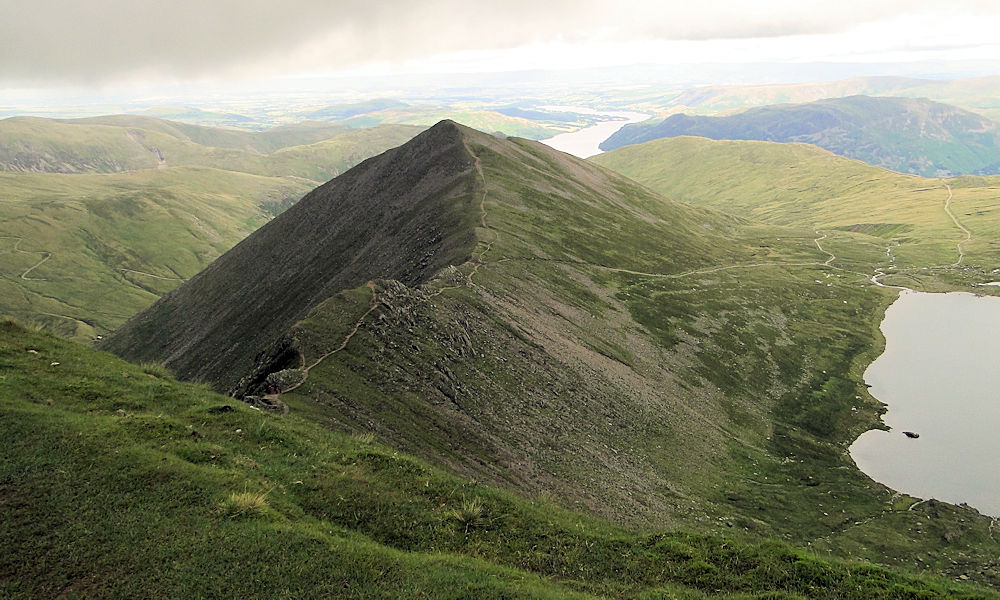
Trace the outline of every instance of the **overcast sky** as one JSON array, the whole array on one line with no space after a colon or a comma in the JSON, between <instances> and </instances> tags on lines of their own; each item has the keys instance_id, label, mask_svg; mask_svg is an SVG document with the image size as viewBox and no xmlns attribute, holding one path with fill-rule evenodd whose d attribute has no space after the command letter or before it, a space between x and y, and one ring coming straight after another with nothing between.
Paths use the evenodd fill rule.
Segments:
<instances>
[{"instance_id":1,"label":"overcast sky","mask_svg":"<svg viewBox=\"0 0 1000 600\"><path fill-rule=\"evenodd\" d=\"M337 0L160 0L1 0L0 5L0 88L29 88L71 85L91 89L123 82L244 81L277 76L322 75L347 71L362 73L509 70L540 67L563 68L611 64L770 61L904 62L937 59L1000 59L1000 0L947 0L939 3L920 0L695 0L627 3L608 0Z\"/></svg>"}]
</instances>

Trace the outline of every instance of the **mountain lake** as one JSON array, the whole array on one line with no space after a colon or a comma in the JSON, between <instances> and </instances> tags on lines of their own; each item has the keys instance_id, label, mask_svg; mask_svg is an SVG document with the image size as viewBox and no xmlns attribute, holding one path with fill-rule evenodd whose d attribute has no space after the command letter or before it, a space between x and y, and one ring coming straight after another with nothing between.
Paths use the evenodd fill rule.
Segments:
<instances>
[{"instance_id":1,"label":"mountain lake","mask_svg":"<svg viewBox=\"0 0 1000 600\"><path fill-rule=\"evenodd\" d=\"M604 152L597 146L627 124L640 122L650 118L650 115L634 112L604 112L581 107L565 106L546 106L540 108L550 110L556 110L575 113L611 117L615 119L601 122L574 132L560 134L540 141L553 148L581 158L587 158Z\"/></svg>"},{"instance_id":2,"label":"mountain lake","mask_svg":"<svg viewBox=\"0 0 1000 600\"><path fill-rule=\"evenodd\" d=\"M863 374L872 395L889 406L883 420L892 431L870 430L861 435L850 448L851 455L862 472L893 489L923 499L933 498L955 504L966 503L985 514L1000 518L1000 334L1000 298L979 296L968 293L924 293L905 290L887 311L881 329L886 339L886 349Z\"/></svg>"}]
</instances>

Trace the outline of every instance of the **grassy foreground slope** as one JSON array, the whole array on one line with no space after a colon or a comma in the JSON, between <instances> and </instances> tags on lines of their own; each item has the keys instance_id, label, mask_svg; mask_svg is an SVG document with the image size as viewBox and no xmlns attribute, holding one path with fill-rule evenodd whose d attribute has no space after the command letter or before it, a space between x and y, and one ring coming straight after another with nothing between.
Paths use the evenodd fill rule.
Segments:
<instances>
[{"instance_id":1,"label":"grassy foreground slope","mask_svg":"<svg viewBox=\"0 0 1000 600\"><path fill-rule=\"evenodd\" d=\"M993 270L1000 262L1000 209L1000 178L969 176L945 179L904 175L834 155L815 146L751 141L714 141L703 138L677 137L626 147L592 158L592 162L614 169L669 197L771 223L818 228L828 237L822 244L842 256L857 246L859 232L880 240L884 261L880 266L888 273L898 274L886 280L917 289L940 289L939 278L954 286L993 281Z\"/></svg>"},{"instance_id":2,"label":"grassy foreground slope","mask_svg":"<svg viewBox=\"0 0 1000 600\"><path fill-rule=\"evenodd\" d=\"M717 536L627 529L539 500L529 500L459 478L365 437L335 433L295 414L274 416L194 385L176 382L160 367L133 365L94 350L4 321L0 325L0 479L0 593L5 598L124 598L231 597L360 598L782 598L786 599L997 598L995 592L933 578L912 576L862 563L825 560L776 542L749 543Z\"/></svg>"},{"instance_id":3,"label":"grassy foreground slope","mask_svg":"<svg viewBox=\"0 0 1000 600\"><path fill-rule=\"evenodd\" d=\"M612 172L525 139L501 140L446 121L315 192L109 338L105 347L142 361L169 361L185 377L198 377L262 406L286 409L333 429L367 435L464 476L531 496L545 493L560 503L636 527L676 527L755 540L775 538L838 555L1000 585L991 520L966 507L917 502L874 482L857 470L846 450L860 432L878 426L879 404L867 393L860 374L882 349L877 323L895 294L869 282L874 271L889 266L884 239L866 232L816 232L814 227L763 224L667 199ZM354 231L334 244L314 231ZM380 193L400 185L408 194ZM249 277L244 264L260 266Z\"/></svg>"},{"instance_id":4,"label":"grassy foreground slope","mask_svg":"<svg viewBox=\"0 0 1000 600\"><path fill-rule=\"evenodd\" d=\"M985 117L951 106L922 99L853 97L829 99L803 104L789 104L756 108L728 116L713 117L678 114L661 121L651 121L626 125L600 145L602 149L609 150L660 138L687 135L720 139L811 143L843 156L859 159L876 166L929 176L969 173L994 174L1000 171L1000 127Z\"/></svg>"}]
</instances>

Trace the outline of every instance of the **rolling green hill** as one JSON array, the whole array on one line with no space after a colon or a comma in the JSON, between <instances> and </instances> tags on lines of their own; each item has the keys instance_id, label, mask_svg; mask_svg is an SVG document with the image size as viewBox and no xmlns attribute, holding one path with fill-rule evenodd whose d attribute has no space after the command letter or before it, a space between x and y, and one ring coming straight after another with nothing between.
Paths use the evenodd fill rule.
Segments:
<instances>
[{"instance_id":1,"label":"rolling green hill","mask_svg":"<svg viewBox=\"0 0 1000 600\"><path fill-rule=\"evenodd\" d=\"M367 158L410 139L421 127L385 126L361 130L311 123L257 132L214 129L143 117L112 116L68 121L21 118L0 121L0 161L7 172L0 171L0 312L82 340L106 333L205 266L322 181L335 176Z\"/></svg>"},{"instance_id":2,"label":"rolling green hill","mask_svg":"<svg viewBox=\"0 0 1000 600\"><path fill-rule=\"evenodd\" d=\"M782 105L757 108L725 117L703 117L678 114L664 120L627 125L600 145L603 150L610 150L659 138L685 135L724 139L811 143L838 154L897 171L931 176L963 174L990 174L1000 172L1000 127L984 117L954 107L920 99L853 97L824 100L798 105Z\"/></svg>"},{"instance_id":3,"label":"rolling green hill","mask_svg":"<svg viewBox=\"0 0 1000 600\"><path fill-rule=\"evenodd\" d=\"M106 116L73 119L63 119L55 122L66 125L103 125L161 132L183 141L189 141L199 145L217 148L230 148L249 151L260 154L267 154L287 147L313 143L334 137L351 129L343 126L311 121L306 121L292 125L279 126L261 131L254 131L231 128L209 127L145 116L129 115L110 115Z\"/></svg>"},{"instance_id":4,"label":"rolling green hill","mask_svg":"<svg viewBox=\"0 0 1000 600\"><path fill-rule=\"evenodd\" d=\"M0 171L64 173L111 173L174 166L201 166L268 176L299 176L321 181L331 178L363 159L400 144L423 129L415 126L393 125L354 130L341 125L310 123L275 128L260 132L205 127L138 116L117 115L64 121L20 116L0 121Z\"/></svg>"},{"instance_id":5,"label":"rolling green hill","mask_svg":"<svg viewBox=\"0 0 1000 600\"><path fill-rule=\"evenodd\" d=\"M195 385L176 382L159 366L134 364L9 322L0 322L0 484L0 594L5 598L278 598L665 598L794 599L998 598L992 591L938 578L906 574L855 561L831 560L772 541L760 543L653 528L648 530L627 529L556 505L544 498L528 499L460 478L363 435L337 434L299 415L273 416Z\"/></svg>"},{"instance_id":6,"label":"rolling green hill","mask_svg":"<svg viewBox=\"0 0 1000 600\"><path fill-rule=\"evenodd\" d=\"M0 173L0 204L4 216L0 224L0 312L78 339L89 339L114 328L201 269L269 219L268 209L277 211L293 203L313 185L309 182L287 178L270 178L213 169L180 167L120 174L83 174L75 175Z\"/></svg>"},{"instance_id":7,"label":"rolling green hill","mask_svg":"<svg viewBox=\"0 0 1000 600\"><path fill-rule=\"evenodd\" d=\"M834 81L785 84L706 86L686 90L674 96L661 107L673 111L681 108L701 114L716 114L760 106L791 103L805 103L825 99L860 95L923 98L956 106L993 118L987 113L1000 108L1000 77L966 78L939 80L883 76L879 77L860 77Z\"/></svg>"},{"instance_id":8,"label":"rolling green hill","mask_svg":"<svg viewBox=\"0 0 1000 600\"><path fill-rule=\"evenodd\" d=\"M754 542L777 539L823 554L1000 586L992 520L967 507L922 502L895 493L859 472L845 450L861 431L877 426L881 408L861 383L861 372L882 349L877 325L894 292L870 284L872 274L893 264L880 229L820 231L811 226L766 224L665 198L615 173L527 140L497 138L445 121L403 145L363 164L318 189L106 339L102 347L138 361L164 362L185 379L200 379L251 404L337 431L363 435L455 473L527 497L542 495L564 506L645 531L666 527Z\"/></svg>"},{"instance_id":9,"label":"rolling green hill","mask_svg":"<svg viewBox=\"0 0 1000 600\"><path fill-rule=\"evenodd\" d=\"M811 145L749 141L714 141L703 138L679 137L662 139L623 148L589 159L626 175L663 194L691 203L770 223L823 229L830 237L825 245L846 252L844 232L863 232L881 238L884 252L891 247L892 269L899 284L920 289L941 289L936 277L972 283L990 280L989 271L1000 262L1000 251L994 242L1000 237L1000 177L968 177L933 179L901 174L840 157ZM948 209L970 233L970 237L950 218ZM959 243L964 256L957 268Z\"/></svg>"}]
</instances>

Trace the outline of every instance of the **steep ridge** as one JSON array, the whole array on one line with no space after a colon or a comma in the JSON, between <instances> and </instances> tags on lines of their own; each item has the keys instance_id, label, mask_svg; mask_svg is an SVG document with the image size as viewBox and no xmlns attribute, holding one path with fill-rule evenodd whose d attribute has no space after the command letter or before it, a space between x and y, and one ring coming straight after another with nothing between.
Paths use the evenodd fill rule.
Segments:
<instances>
[{"instance_id":1,"label":"steep ridge","mask_svg":"<svg viewBox=\"0 0 1000 600\"><path fill-rule=\"evenodd\" d=\"M613 415L615 444L636 444L628 438L656 421L656 435L684 436L691 452L710 454L725 416L716 399L704 410L679 401L680 385L665 369L681 359L664 359L607 281L640 272L682 276L700 268L755 262L749 246L728 239L743 223L732 217L667 201L616 175L531 141L500 139L445 121L403 146L367 162L313 192L180 288L109 336L102 347L137 361L163 361L184 378L200 378L241 397L295 390L293 395L326 398L317 419L352 426L367 419L398 445L476 475L524 489L561 489L603 512L647 511L627 497L638 483L647 490L662 480L640 451L610 457L593 447L561 466L553 447L595 444L603 414ZM611 495L573 490L580 470L620 480L620 488ZM777 262L819 262L809 232L774 257ZM351 381L349 390L327 388L332 374L358 358L353 348L365 350L364 365L395 365L332 378L339 384ZM508 387L497 379L505 362L518 383ZM689 431L677 418L678 410L702 423ZM546 413L566 409L558 428ZM386 399L361 407L358 399L367 396ZM595 470L586 463L611 463Z\"/></svg>"},{"instance_id":2,"label":"steep ridge","mask_svg":"<svg viewBox=\"0 0 1000 600\"><path fill-rule=\"evenodd\" d=\"M232 387L262 349L275 340L311 307L339 290L355 287L376 276L417 284L448 264L463 262L474 246L473 224L478 216L467 192L477 181L456 125L445 123L408 144L367 161L304 197L301 201L232 249L195 277L126 324L106 340L105 348L136 360L162 360L184 378L205 378L224 390Z\"/></svg>"},{"instance_id":3,"label":"steep ridge","mask_svg":"<svg viewBox=\"0 0 1000 600\"><path fill-rule=\"evenodd\" d=\"M989 520L967 508L915 503L872 481L857 470L845 450L858 433L876 425L881 408L861 384L862 369L878 352L877 319L893 296L868 280L886 258L880 238L852 233L865 243L847 249L835 232L762 224L669 200L613 172L521 138L499 139L445 121L397 149L369 161L321 188L114 335L105 346L138 360L166 361L185 377L199 377L261 406L281 401L293 416L378 440L479 481L546 498L632 525L681 526L697 531L783 539L831 553L1000 584ZM448 242L422 263L434 247L434 229ZM928 521L936 535L920 535Z\"/></svg>"},{"instance_id":4,"label":"steep ridge","mask_svg":"<svg viewBox=\"0 0 1000 600\"><path fill-rule=\"evenodd\" d=\"M1000 171L1000 126L984 117L959 108L923 99L853 96L801 104L788 104L755 108L730 116L708 117L677 114L659 122L627 125L600 145L603 150L610 150L659 138L687 135L717 139L812 143L835 153L889 169L928 176L967 174L993 174Z\"/></svg>"}]
</instances>

